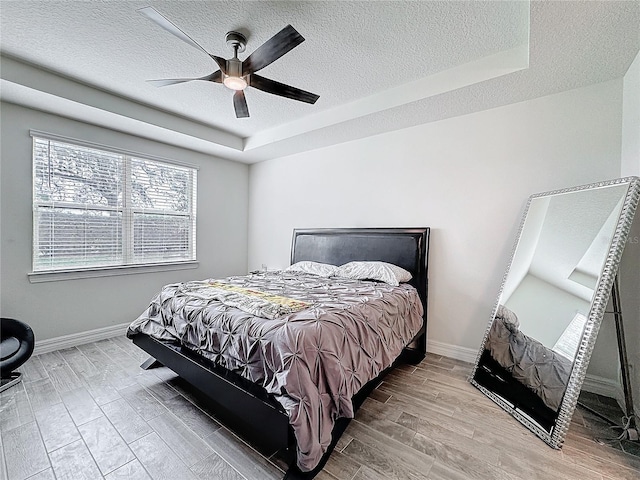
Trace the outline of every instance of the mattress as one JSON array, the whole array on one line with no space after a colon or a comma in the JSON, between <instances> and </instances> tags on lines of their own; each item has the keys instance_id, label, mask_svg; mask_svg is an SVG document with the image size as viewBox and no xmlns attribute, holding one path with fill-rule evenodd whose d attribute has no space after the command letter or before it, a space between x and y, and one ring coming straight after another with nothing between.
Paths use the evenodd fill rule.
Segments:
<instances>
[{"instance_id":1,"label":"mattress","mask_svg":"<svg viewBox=\"0 0 640 480\"><path fill-rule=\"evenodd\" d=\"M297 443L297 463L301 470L308 471L315 467L331 442L331 434L335 420L341 417L352 418L354 413L351 399L358 390L392 364L406 346L422 328L423 307L416 289L406 283L395 287L381 282L331 278L293 272L261 272L245 276L171 284L166 286L154 297L149 306L128 328L128 337L140 332L159 340L179 342L188 348L262 386L278 400L287 412ZM270 319L256 315L255 304L247 307L236 299L228 304L220 290L258 293L261 299L278 298L278 304L292 309Z\"/></svg>"}]
</instances>

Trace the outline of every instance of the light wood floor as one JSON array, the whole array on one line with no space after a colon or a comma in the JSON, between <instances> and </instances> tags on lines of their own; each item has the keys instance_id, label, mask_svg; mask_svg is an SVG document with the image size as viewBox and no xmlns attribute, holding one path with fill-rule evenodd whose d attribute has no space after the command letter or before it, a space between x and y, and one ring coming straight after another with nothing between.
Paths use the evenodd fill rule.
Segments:
<instances>
[{"instance_id":1,"label":"light wood floor","mask_svg":"<svg viewBox=\"0 0 640 480\"><path fill-rule=\"evenodd\" d=\"M138 366L147 356L122 337L32 357L22 369L24 382L0 394L0 479L16 480L73 479L173 479L265 480L282 478L284 465L275 455L266 459L218 423L202 398L167 368L142 371ZM516 479L640 479L640 458L593 442L585 412L576 415L563 450L553 451L465 381L471 365L430 354L418 367L400 366L367 400L344 435L318 480Z\"/></svg>"}]
</instances>

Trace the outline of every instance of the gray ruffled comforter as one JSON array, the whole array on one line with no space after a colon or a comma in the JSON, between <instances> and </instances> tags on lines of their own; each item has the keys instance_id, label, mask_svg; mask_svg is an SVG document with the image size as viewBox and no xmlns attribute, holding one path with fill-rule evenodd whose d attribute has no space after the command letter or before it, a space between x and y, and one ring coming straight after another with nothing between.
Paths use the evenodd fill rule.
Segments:
<instances>
[{"instance_id":1,"label":"gray ruffled comforter","mask_svg":"<svg viewBox=\"0 0 640 480\"><path fill-rule=\"evenodd\" d=\"M176 341L252 381L261 385L278 399L287 411L296 436L298 466L305 472L315 467L330 444L333 425L338 417L353 417L351 398L365 384L390 365L421 328L423 308L416 290L405 283L396 288L385 283L321 277L297 273L267 272L240 277L230 277L223 281L227 284L310 303L309 308L271 320L250 314L203 294L203 281L166 285L142 315L131 324L127 333L128 337L141 332L160 340Z\"/></svg>"}]
</instances>

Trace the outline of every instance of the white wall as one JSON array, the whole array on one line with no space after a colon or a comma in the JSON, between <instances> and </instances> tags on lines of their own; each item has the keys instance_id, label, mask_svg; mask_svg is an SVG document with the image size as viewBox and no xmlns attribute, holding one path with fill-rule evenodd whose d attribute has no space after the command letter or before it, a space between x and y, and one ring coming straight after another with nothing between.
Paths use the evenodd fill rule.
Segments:
<instances>
[{"instance_id":1,"label":"white wall","mask_svg":"<svg viewBox=\"0 0 640 480\"><path fill-rule=\"evenodd\" d=\"M630 368L632 391L636 415L640 424L640 208L636 212L634 223L623 255L619 273L621 300L627 351ZM613 323L612 318L608 321Z\"/></svg>"},{"instance_id":2,"label":"white wall","mask_svg":"<svg viewBox=\"0 0 640 480\"><path fill-rule=\"evenodd\" d=\"M640 271L640 208L636 213L635 219L629 240L626 246L619 275L621 284L621 300L624 316L626 339L629 360L631 365L632 388L636 414L640 425ZM631 175L640 176L640 53L638 53L624 77L623 82L623 111L621 176L627 176Z\"/></svg>"},{"instance_id":3,"label":"white wall","mask_svg":"<svg viewBox=\"0 0 640 480\"><path fill-rule=\"evenodd\" d=\"M622 137L621 176L629 176L631 175L640 176L640 53L638 53L629 68L623 79L623 112Z\"/></svg>"},{"instance_id":4,"label":"white wall","mask_svg":"<svg viewBox=\"0 0 640 480\"><path fill-rule=\"evenodd\" d=\"M31 325L38 341L132 321L146 308L150 299L164 284L185 280L246 273L247 255L248 166L205 155L9 104L3 103L1 107L1 159L0 224L1 316L21 319ZM198 202L197 245L199 268L187 270L39 283L31 284L26 274L31 271L32 227L32 140L29 134L30 128L186 162L199 166L198 179Z\"/></svg>"},{"instance_id":5,"label":"white wall","mask_svg":"<svg viewBox=\"0 0 640 480\"><path fill-rule=\"evenodd\" d=\"M257 164L250 167L249 234L249 268L284 266L288 264L291 233L295 227L431 226L432 230L430 259L429 340L477 351L488 321L513 245L518 225L528 196L532 193L619 177L620 168L622 79L533 100L423 125Z\"/></svg>"}]
</instances>

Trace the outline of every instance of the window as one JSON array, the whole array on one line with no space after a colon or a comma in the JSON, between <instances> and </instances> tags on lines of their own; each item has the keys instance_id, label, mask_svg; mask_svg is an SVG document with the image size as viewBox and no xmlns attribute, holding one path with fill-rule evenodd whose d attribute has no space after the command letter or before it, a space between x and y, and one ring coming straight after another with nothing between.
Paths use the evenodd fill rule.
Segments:
<instances>
[{"instance_id":1,"label":"window","mask_svg":"<svg viewBox=\"0 0 640 480\"><path fill-rule=\"evenodd\" d=\"M195 168L142 157L113 149L105 150L94 145L80 145L58 138L44 138L33 133L33 218L34 222L33 251L33 272L46 272L194 261L196 256L196 195L197 173Z\"/></svg>"}]
</instances>

